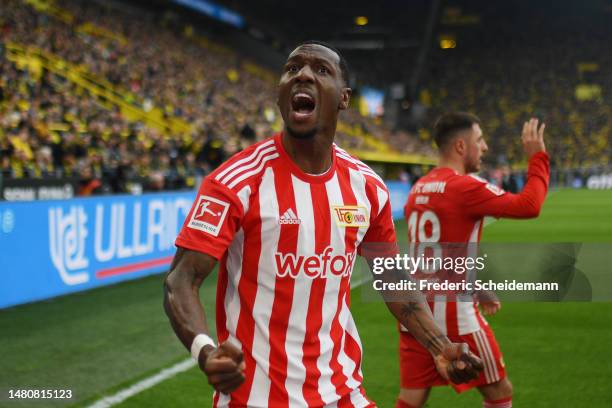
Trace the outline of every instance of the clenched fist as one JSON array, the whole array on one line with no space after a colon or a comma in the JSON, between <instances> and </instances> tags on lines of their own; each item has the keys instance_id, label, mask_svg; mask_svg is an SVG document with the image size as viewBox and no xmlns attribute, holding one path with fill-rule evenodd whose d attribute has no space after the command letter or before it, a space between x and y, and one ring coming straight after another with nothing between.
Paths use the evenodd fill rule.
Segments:
<instances>
[{"instance_id":1,"label":"clenched fist","mask_svg":"<svg viewBox=\"0 0 612 408\"><path fill-rule=\"evenodd\" d=\"M198 362L200 368L206 375L209 383L216 391L228 394L235 390L244 382L245 378L244 372L245 368L242 351L227 341L215 348L211 346L205 346L201 351L199 355Z\"/></svg>"},{"instance_id":2,"label":"clenched fist","mask_svg":"<svg viewBox=\"0 0 612 408\"><path fill-rule=\"evenodd\" d=\"M434 357L435 364L438 371L442 377L456 384L466 383L478 377L483 368L483 364L480 358L469 351L469 346L465 343L448 343L440 354Z\"/></svg>"}]
</instances>

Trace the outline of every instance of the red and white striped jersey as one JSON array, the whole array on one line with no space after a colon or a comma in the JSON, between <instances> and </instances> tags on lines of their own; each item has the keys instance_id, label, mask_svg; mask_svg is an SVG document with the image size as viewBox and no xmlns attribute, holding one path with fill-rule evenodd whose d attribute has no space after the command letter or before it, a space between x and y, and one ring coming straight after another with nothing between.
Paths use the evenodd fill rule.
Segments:
<instances>
[{"instance_id":1,"label":"red and white striped jersey","mask_svg":"<svg viewBox=\"0 0 612 408\"><path fill-rule=\"evenodd\" d=\"M387 188L383 182L370 168L335 145L333 149L333 164L329 171L321 175L306 175L289 157L281 144L281 135L277 134L233 156L204 180L194 204L176 241L177 246L206 253L220 260L217 294L217 333L219 342L229 340L243 349L246 365L246 382L230 395L218 393L214 398L214 406L281 407L285 406L316 407L330 405L363 407L369 404L362 387L361 359L362 347L350 310L350 277L360 245L366 242L396 243Z\"/></svg>"},{"instance_id":2,"label":"red and white striped jersey","mask_svg":"<svg viewBox=\"0 0 612 408\"><path fill-rule=\"evenodd\" d=\"M435 168L416 182L412 188L405 206L404 212L408 225L408 238L410 242L467 243L476 243L480 241L484 216L519 218L531 218L537 216L546 196L549 178L549 157L544 151L530 157L526 185L520 194L509 193L479 177L471 175L461 175L449 168ZM435 320L447 335L464 335L480 330L480 321L485 322L480 315L476 303L465 301L452 302L442 298L442 300L430 303Z\"/></svg>"}]
</instances>

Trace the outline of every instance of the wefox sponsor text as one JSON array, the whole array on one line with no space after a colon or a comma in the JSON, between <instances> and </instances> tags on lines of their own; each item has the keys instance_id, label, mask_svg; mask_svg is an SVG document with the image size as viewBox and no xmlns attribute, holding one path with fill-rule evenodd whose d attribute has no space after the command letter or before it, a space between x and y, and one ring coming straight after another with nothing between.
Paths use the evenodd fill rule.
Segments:
<instances>
[{"instance_id":1,"label":"wefox sponsor text","mask_svg":"<svg viewBox=\"0 0 612 408\"><path fill-rule=\"evenodd\" d=\"M282 277L288 276L296 279L301 273L310 278L327 278L329 275L346 277L350 276L356 255L356 252L341 254L332 254L333 250L331 247L326 247L321 254L310 256L298 255L291 253L275 253L276 269L277 276Z\"/></svg>"}]
</instances>

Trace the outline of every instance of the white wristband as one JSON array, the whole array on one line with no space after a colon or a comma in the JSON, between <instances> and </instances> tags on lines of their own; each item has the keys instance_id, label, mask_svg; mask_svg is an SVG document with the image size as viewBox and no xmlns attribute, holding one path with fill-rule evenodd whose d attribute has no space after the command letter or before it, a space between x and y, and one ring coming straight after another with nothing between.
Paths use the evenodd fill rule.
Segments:
<instances>
[{"instance_id":1,"label":"white wristband","mask_svg":"<svg viewBox=\"0 0 612 408\"><path fill-rule=\"evenodd\" d=\"M199 360L199 355L201 350L204 346L209 345L216 347L216 346L212 338L205 334L198 334L194 339L191 348L191 354L197 363Z\"/></svg>"}]
</instances>

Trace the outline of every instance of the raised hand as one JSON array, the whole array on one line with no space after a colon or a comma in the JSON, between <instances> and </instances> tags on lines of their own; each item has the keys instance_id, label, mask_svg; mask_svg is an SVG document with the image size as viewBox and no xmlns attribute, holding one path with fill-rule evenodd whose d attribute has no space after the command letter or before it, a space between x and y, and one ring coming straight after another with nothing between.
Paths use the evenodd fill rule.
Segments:
<instances>
[{"instance_id":1,"label":"raised hand","mask_svg":"<svg viewBox=\"0 0 612 408\"><path fill-rule=\"evenodd\" d=\"M524 151L528 158L539 152L547 151L546 150L543 138L544 134L545 124L543 123L538 127L538 122L539 122L537 118L531 118L529 121L524 123L521 137Z\"/></svg>"}]
</instances>

